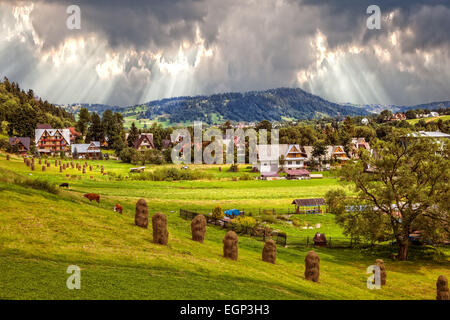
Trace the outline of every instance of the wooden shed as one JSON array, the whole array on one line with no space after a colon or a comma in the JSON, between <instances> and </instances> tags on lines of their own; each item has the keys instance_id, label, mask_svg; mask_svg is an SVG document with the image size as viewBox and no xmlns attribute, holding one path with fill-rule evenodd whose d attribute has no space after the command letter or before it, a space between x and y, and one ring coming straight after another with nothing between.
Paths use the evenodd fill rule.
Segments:
<instances>
[{"instance_id":1,"label":"wooden shed","mask_svg":"<svg viewBox=\"0 0 450 320\"><path fill-rule=\"evenodd\" d=\"M296 207L296 213L299 214L318 214L323 213L322 207L326 205L325 200L322 198L312 198L310 199L297 199L293 200L292 205L293 203Z\"/></svg>"}]
</instances>

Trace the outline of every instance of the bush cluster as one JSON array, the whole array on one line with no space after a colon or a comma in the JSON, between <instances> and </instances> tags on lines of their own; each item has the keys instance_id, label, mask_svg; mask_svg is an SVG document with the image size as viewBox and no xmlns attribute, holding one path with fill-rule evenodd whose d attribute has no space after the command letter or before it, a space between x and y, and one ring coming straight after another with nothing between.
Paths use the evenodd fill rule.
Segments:
<instances>
[{"instance_id":1,"label":"bush cluster","mask_svg":"<svg viewBox=\"0 0 450 320\"><path fill-rule=\"evenodd\" d=\"M173 181L190 180L211 179L211 175L201 171L197 170L183 170L176 168L158 168L151 172L137 173L130 174L130 178L133 180L138 180L161 181Z\"/></svg>"}]
</instances>

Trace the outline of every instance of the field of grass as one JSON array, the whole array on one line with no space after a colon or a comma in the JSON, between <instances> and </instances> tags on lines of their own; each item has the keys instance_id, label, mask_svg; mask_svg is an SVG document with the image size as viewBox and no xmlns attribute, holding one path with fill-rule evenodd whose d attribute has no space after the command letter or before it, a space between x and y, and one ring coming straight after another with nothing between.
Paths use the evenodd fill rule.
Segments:
<instances>
[{"instance_id":1,"label":"field of grass","mask_svg":"<svg viewBox=\"0 0 450 320\"><path fill-rule=\"evenodd\" d=\"M427 122L431 122L436 121L440 119L443 121L447 121L450 120L450 115L443 115L445 116L432 117L423 119ZM419 122L422 119L410 119L406 121L413 125Z\"/></svg>"},{"instance_id":2,"label":"field of grass","mask_svg":"<svg viewBox=\"0 0 450 320\"><path fill-rule=\"evenodd\" d=\"M242 235L239 239L239 261L230 261L222 257L222 241L225 231L217 227L208 226L205 243L199 244L190 240L190 222L179 218L179 209L184 208L208 211L218 204L225 208L235 208L256 213L259 208L287 210L293 198L321 197L330 189L340 185L337 179L330 177L320 180L296 181L232 181L233 177L244 173L219 172L218 166L189 166L189 170L205 170L213 177L208 180L190 181L136 181L125 178L131 166L114 161L89 161L95 171L84 174L74 168L60 174L54 164L43 173L37 164L36 171L31 171L18 156L7 162L4 154L0 154L0 267L0 299L434 299L436 278L441 274L449 275L449 249L417 249L412 252L413 260L405 262L395 262L388 259L390 248L368 250L315 248L321 258L320 283L307 282L303 277L305 255L310 248L278 248L277 263L273 265L261 261L262 242ZM160 210L168 216L169 242L168 247L152 244L151 226L148 230L134 226L134 210L136 201L141 198L147 199L150 216ZM377 258L385 258L388 275L387 285L380 290L369 290L366 286L366 269ZM14 175L31 179L42 179L54 184L68 182L71 187L56 194L25 187L14 182ZM342 235L342 230L335 224L332 214L300 217L311 223L322 223L322 228L318 230L334 236ZM67 290L66 285L67 275L66 270L69 265L78 265L81 269L81 290ZM306 230L286 225L277 225L289 234L310 235L313 230ZM101 194L101 203L91 202L81 196L89 191ZM116 202L125 208L121 216L111 210ZM105 166L106 176L100 174L97 164Z\"/></svg>"}]
</instances>

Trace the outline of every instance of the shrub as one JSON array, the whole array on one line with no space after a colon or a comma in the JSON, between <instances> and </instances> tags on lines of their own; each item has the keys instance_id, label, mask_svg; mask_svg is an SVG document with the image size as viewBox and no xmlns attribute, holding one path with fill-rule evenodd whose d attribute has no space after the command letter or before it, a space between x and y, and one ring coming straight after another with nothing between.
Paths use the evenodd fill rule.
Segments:
<instances>
[{"instance_id":1,"label":"shrub","mask_svg":"<svg viewBox=\"0 0 450 320\"><path fill-rule=\"evenodd\" d=\"M262 221L269 223L276 223L277 221L276 217L275 217L272 215L263 215L261 218Z\"/></svg>"},{"instance_id":2,"label":"shrub","mask_svg":"<svg viewBox=\"0 0 450 320\"><path fill-rule=\"evenodd\" d=\"M216 206L213 210L212 215L213 218L218 219L223 219L224 217L224 213L221 207L220 206Z\"/></svg>"},{"instance_id":3,"label":"shrub","mask_svg":"<svg viewBox=\"0 0 450 320\"><path fill-rule=\"evenodd\" d=\"M50 193L54 194L58 194L59 191L57 187L54 185L45 180L36 179L32 179L24 178L26 179L16 178L14 182L22 186L26 187L30 187L37 190L41 190Z\"/></svg>"},{"instance_id":4,"label":"shrub","mask_svg":"<svg viewBox=\"0 0 450 320\"><path fill-rule=\"evenodd\" d=\"M246 216L238 216L237 218L233 219L233 221L245 227L249 227L253 228L257 223L256 219L252 218L254 217Z\"/></svg>"},{"instance_id":5,"label":"shrub","mask_svg":"<svg viewBox=\"0 0 450 320\"><path fill-rule=\"evenodd\" d=\"M127 147L122 150L119 155L122 161L122 162L129 163L138 163L140 159L140 155L138 151L136 149L129 147Z\"/></svg>"},{"instance_id":6,"label":"shrub","mask_svg":"<svg viewBox=\"0 0 450 320\"><path fill-rule=\"evenodd\" d=\"M252 176L247 173L244 173L244 174L240 176L239 180L251 180L253 179Z\"/></svg>"},{"instance_id":7,"label":"shrub","mask_svg":"<svg viewBox=\"0 0 450 320\"><path fill-rule=\"evenodd\" d=\"M7 148L9 144L8 140L4 138L0 138L0 149L2 150L6 150L6 148Z\"/></svg>"},{"instance_id":8,"label":"shrub","mask_svg":"<svg viewBox=\"0 0 450 320\"><path fill-rule=\"evenodd\" d=\"M133 174L129 177L134 180L139 180L162 181L171 181L190 180L209 179L213 176L198 170L182 170L175 168L158 168L152 172L148 172L137 174Z\"/></svg>"},{"instance_id":9,"label":"shrub","mask_svg":"<svg viewBox=\"0 0 450 320\"><path fill-rule=\"evenodd\" d=\"M158 164L164 164L165 162L164 156L162 152L159 150L153 149L149 149L151 150L146 150L142 156L141 155L142 165L145 165L145 163Z\"/></svg>"},{"instance_id":10,"label":"shrub","mask_svg":"<svg viewBox=\"0 0 450 320\"><path fill-rule=\"evenodd\" d=\"M232 164L229 169L228 171L231 172L238 172L239 170L239 168L237 164Z\"/></svg>"},{"instance_id":11,"label":"shrub","mask_svg":"<svg viewBox=\"0 0 450 320\"><path fill-rule=\"evenodd\" d=\"M342 203L345 201L346 195L345 191L343 189L339 188L340 189L335 189L328 191L325 195L325 201L327 205L330 212L334 214L338 214L342 213L345 209L345 205Z\"/></svg>"}]
</instances>

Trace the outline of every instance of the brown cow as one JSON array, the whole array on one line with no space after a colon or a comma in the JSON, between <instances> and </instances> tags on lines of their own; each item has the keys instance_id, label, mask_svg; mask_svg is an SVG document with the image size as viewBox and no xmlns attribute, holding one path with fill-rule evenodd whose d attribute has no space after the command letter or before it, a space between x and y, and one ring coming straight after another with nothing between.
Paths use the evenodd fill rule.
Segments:
<instances>
[{"instance_id":1,"label":"brown cow","mask_svg":"<svg viewBox=\"0 0 450 320\"><path fill-rule=\"evenodd\" d=\"M120 204L115 204L113 211L114 209L114 211L122 214L123 208Z\"/></svg>"},{"instance_id":2,"label":"brown cow","mask_svg":"<svg viewBox=\"0 0 450 320\"><path fill-rule=\"evenodd\" d=\"M98 202L99 204L100 199L100 195L93 193L87 193L89 194L85 194L84 197L86 197L90 201L94 200Z\"/></svg>"}]
</instances>

